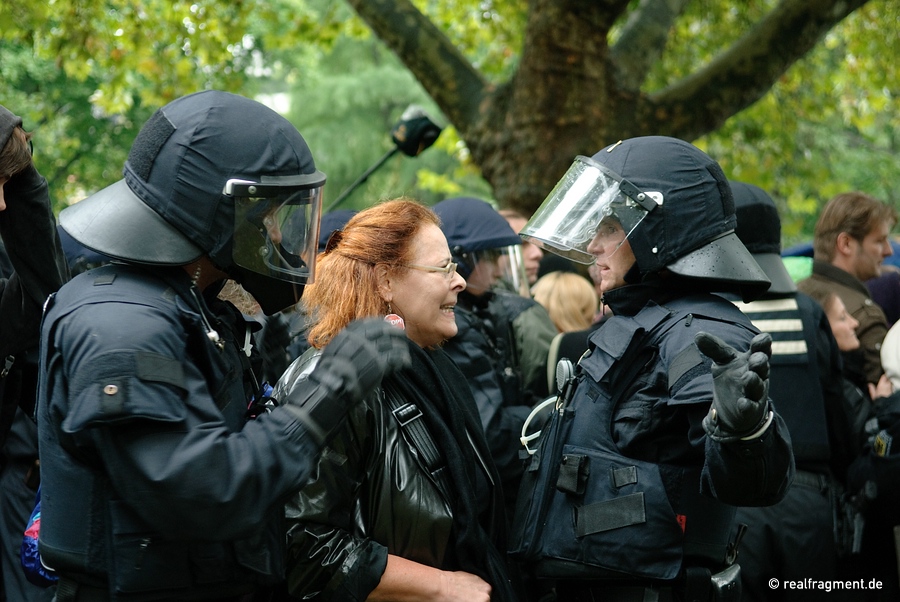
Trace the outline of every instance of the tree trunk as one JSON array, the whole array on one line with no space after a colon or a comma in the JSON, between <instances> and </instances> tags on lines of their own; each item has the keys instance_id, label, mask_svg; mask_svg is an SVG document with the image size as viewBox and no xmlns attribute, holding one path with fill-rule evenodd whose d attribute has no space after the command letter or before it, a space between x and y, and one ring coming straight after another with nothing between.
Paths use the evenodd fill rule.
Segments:
<instances>
[{"instance_id":1,"label":"tree trunk","mask_svg":"<svg viewBox=\"0 0 900 602\"><path fill-rule=\"evenodd\" d=\"M611 26L627 11L629 0L531 0L521 56L516 73L508 81L498 84L488 83L436 26L407 0L348 0L357 12L409 68L463 137L501 207L515 208L530 216L578 154L591 155L617 140L644 135L667 135L691 141L718 128L730 117L759 100L791 65L808 53L829 30L868 0L784 0L715 60L659 91L640 88L651 65L664 52L667 33L688 0L643 0L628 15L618 45L611 49L607 41Z\"/></svg>"}]
</instances>

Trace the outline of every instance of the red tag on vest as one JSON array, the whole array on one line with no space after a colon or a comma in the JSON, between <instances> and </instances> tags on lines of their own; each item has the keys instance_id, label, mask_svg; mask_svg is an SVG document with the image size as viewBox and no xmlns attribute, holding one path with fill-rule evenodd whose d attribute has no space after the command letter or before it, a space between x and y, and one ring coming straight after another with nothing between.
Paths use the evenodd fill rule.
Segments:
<instances>
[{"instance_id":1,"label":"red tag on vest","mask_svg":"<svg viewBox=\"0 0 900 602\"><path fill-rule=\"evenodd\" d=\"M686 515L678 514L676 514L676 519L681 528L683 533L685 533L684 532L686 528Z\"/></svg>"}]
</instances>

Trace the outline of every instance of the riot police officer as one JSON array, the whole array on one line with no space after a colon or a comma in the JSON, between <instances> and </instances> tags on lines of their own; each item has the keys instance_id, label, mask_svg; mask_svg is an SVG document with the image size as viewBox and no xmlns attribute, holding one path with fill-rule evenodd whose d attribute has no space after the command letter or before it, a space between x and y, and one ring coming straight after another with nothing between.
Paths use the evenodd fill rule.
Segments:
<instances>
[{"instance_id":1,"label":"riot police officer","mask_svg":"<svg viewBox=\"0 0 900 602\"><path fill-rule=\"evenodd\" d=\"M782 581L808 579L827 580L839 577L835 517L849 462L859 453L860 442L866 437L861 424L854 430L847 417L853 413L843 400L840 351L822 307L808 296L798 292L781 259L781 223L775 203L765 190L751 184L730 180L735 201L737 224L735 232L773 283L760 298L749 303L733 301L757 326L770 328L773 338L773 351L770 360L770 393L789 430L797 470L792 486L783 500L772 506L737 508L737 523L748 525L740 556L744 601L807 600L810 592L798 591L773 592L767 582L773 576ZM804 554L795 554L796 549L806 550Z\"/></svg>"},{"instance_id":2,"label":"riot police officer","mask_svg":"<svg viewBox=\"0 0 900 602\"><path fill-rule=\"evenodd\" d=\"M589 338L589 351L579 362L526 470L514 523L514 553L537 577L556 580L558 600L734 599L739 593L739 568L733 563L738 542L729 537L735 505L770 505L784 496L795 470L787 431L767 396L767 375L771 336L759 333L734 305L711 291L735 291L748 300L768 289L769 281L736 236L733 195L719 165L695 146L674 138L652 136L625 140L604 148L591 158L579 156L520 234L548 250L585 263L596 262L604 300L614 314Z\"/></svg>"},{"instance_id":3,"label":"riot police officer","mask_svg":"<svg viewBox=\"0 0 900 602\"><path fill-rule=\"evenodd\" d=\"M351 407L394 368L409 362L404 336L379 321L351 323L326 349L310 385L273 408L255 375L259 356L253 348L252 326L235 307L216 296L228 278L238 281L269 315L295 303L311 278L324 179L300 133L284 118L258 102L216 90L181 97L158 110L137 134L124 169L124 179L61 212L60 225L82 245L112 258L113 262L75 277L48 302L41 334L38 416L42 478L42 522L39 547L43 562L59 574L57 600L233 599L266 589L282 580L284 535L280 527L283 501L307 481L321 445Z\"/></svg>"}]
</instances>

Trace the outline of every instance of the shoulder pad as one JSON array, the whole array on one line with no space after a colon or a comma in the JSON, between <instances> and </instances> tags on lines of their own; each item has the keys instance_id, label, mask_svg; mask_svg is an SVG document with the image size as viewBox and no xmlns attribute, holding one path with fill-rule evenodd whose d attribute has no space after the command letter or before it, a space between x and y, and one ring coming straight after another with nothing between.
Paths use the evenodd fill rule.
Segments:
<instances>
[{"instance_id":1,"label":"shoulder pad","mask_svg":"<svg viewBox=\"0 0 900 602\"><path fill-rule=\"evenodd\" d=\"M70 380L68 412L62 424L64 432L74 433L90 427L142 419L166 422L177 422L185 419L186 411L183 400L186 388L183 366L173 358L146 351L116 351L101 355L91 360L89 368L76 375Z\"/></svg>"}]
</instances>

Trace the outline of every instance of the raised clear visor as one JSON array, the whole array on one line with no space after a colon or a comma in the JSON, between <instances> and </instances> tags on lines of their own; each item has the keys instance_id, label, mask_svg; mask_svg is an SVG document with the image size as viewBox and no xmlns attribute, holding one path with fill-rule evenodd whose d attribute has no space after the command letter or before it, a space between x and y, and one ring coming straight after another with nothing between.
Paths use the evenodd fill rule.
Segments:
<instances>
[{"instance_id":1,"label":"raised clear visor","mask_svg":"<svg viewBox=\"0 0 900 602\"><path fill-rule=\"evenodd\" d=\"M656 204L648 195L643 193L598 162L584 156L578 156L565 174L520 232L522 238L554 253L583 264L592 264L595 258L586 251L603 218L612 218L620 223L627 237Z\"/></svg>"}]
</instances>

